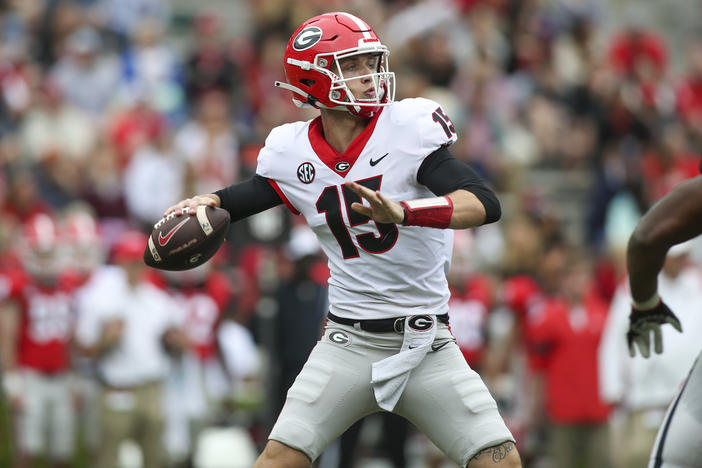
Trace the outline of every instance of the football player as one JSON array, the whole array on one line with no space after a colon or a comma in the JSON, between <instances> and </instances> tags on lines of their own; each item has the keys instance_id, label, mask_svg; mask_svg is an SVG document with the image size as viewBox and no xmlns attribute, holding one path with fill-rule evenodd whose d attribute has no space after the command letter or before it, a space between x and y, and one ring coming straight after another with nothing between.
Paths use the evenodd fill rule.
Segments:
<instances>
[{"instance_id":1,"label":"football player","mask_svg":"<svg viewBox=\"0 0 702 468\"><path fill-rule=\"evenodd\" d=\"M168 208L166 214L188 208L192 216L200 203L228 209L234 221L283 203L295 214L302 214L319 239L330 267L328 323L322 336L289 392L284 406L255 467L308 467L326 446L363 415L389 410L410 420L458 465L471 467L521 467L514 441L481 377L467 365L448 327L449 290L445 274L451 257L452 229L463 229L497 221L501 215L499 200L470 167L453 158L447 147L456 141L456 129L438 103L420 97L394 102L395 76L388 68L388 50L365 20L337 11L310 18L292 34L283 56L287 82L275 85L291 92L296 105L320 108L320 115L311 121L288 123L272 130L259 154L255 177L210 194L194 196Z\"/></svg>"},{"instance_id":2,"label":"football player","mask_svg":"<svg viewBox=\"0 0 702 468\"><path fill-rule=\"evenodd\" d=\"M224 274L212 269L209 262L190 270L164 272L166 291L175 298L180 308L173 313L182 314L183 331L188 345L184 351L171 357L171 370L164 386L165 445L169 456L176 466L181 466L185 459L191 456L200 430L210 422L224 396L226 377L222 369L217 341L218 329L224 313L232 298L231 286Z\"/></svg>"},{"instance_id":3,"label":"football player","mask_svg":"<svg viewBox=\"0 0 702 468\"><path fill-rule=\"evenodd\" d=\"M62 253L63 249L59 228L53 216L40 212L22 225L19 251L23 272L13 275L7 299L2 305L1 341L7 372L3 378L16 418L15 428L20 462L33 466L45 453L54 467L67 466L73 452L75 419L74 415L70 347L74 324L74 301L76 284L63 268Z\"/></svg>"},{"instance_id":4,"label":"football player","mask_svg":"<svg viewBox=\"0 0 702 468\"><path fill-rule=\"evenodd\" d=\"M678 185L647 212L640 220L630 238L627 248L627 263L632 301L629 329L627 336L630 355L634 356L637 348L643 357L649 358L653 343L654 352L663 353L661 326L667 323L682 332L680 321L658 295L657 279L665 261L668 250L673 246L702 234L702 176L697 176ZM698 467L702 456L702 365L702 353L697 358L685 382L671 404L661 425L649 461L649 468Z\"/></svg>"},{"instance_id":5,"label":"football player","mask_svg":"<svg viewBox=\"0 0 702 468\"><path fill-rule=\"evenodd\" d=\"M163 383L170 370L169 354L182 352L187 343L182 331L177 302L153 284L147 276L142 255L148 237L138 230L126 230L118 234L110 252L111 264L100 267L93 274L93 278L82 289L76 305L77 319L74 341L77 349L83 356L93 359L96 374L101 382L98 398L100 444L96 459L89 465L101 468L113 468L118 460L119 448L124 440L131 439L140 446L144 467L157 467L163 464L163 420L162 393Z\"/></svg>"},{"instance_id":6,"label":"football player","mask_svg":"<svg viewBox=\"0 0 702 468\"><path fill-rule=\"evenodd\" d=\"M64 266L68 274L77 285L76 303L80 303L84 294L91 289L91 281L95 280L96 272L105 261L106 251L97 218L90 207L82 203L72 203L61 214L61 230L62 242L65 251ZM77 402L76 416L77 420L77 429L81 435L80 440L84 441L88 458L93 462L99 448L99 407L100 385L93 360L74 349L72 356L74 372L73 387Z\"/></svg>"}]
</instances>

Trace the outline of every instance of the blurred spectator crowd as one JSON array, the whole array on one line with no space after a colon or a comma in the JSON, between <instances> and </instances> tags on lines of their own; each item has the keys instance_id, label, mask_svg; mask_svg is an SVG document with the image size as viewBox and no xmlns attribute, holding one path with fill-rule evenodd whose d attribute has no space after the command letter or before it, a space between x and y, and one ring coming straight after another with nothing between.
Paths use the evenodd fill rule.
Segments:
<instances>
[{"instance_id":1,"label":"blurred spectator crowd","mask_svg":"<svg viewBox=\"0 0 702 468\"><path fill-rule=\"evenodd\" d=\"M642 467L663 413L701 345L702 307L699 249L694 242L672 252L660 283L661 295L680 316L685 333L664 339L671 355L630 359L624 345L628 305L623 256L626 240L640 214L682 180L699 175L702 145L702 36L688 35L685 50L672 50L663 34L636 14L625 15L611 32L602 26L607 2L592 0L332 0L201 1L197 12L189 2L162 0L0 0L0 360L3 379L0 465L33 466L248 466L210 463L226 446L243 460L262 446L289 387L318 337L326 311L326 263L311 232L282 206L232 225L227 242L211 262L193 271L167 274L148 269L141 261L145 237L167 206L192 194L209 192L251 176L267 133L276 125L316 115L293 105L288 94L272 87L275 80L285 80L281 57L290 34L306 17L342 9L366 19L391 49L390 66L397 76L397 98L421 96L437 100L452 120L460 136L451 153L472 165L499 193L504 213L500 223L457 233L451 272L451 327L469 364L484 376L517 440L527 467ZM320 460L320 466L363 466L364 457L388 458L392 466L449 467L433 446L404 422L392 422L395 452L389 455L363 434ZM221 10L230 4L248 17L246 30L231 28ZM140 450L125 449L124 440L133 441Z\"/></svg>"}]
</instances>

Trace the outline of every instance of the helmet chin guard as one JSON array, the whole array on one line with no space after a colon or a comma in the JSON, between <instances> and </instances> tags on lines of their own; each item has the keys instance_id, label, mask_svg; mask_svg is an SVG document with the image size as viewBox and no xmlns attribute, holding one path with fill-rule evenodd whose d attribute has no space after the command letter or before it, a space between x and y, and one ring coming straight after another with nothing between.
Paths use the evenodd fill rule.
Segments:
<instances>
[{"instance_id":1,"label":"helmet chin guard","mask_svg":"<svg viewBox=\"0 0 702 468\"><path fill-rule=\"evenodd\" d=\"M275 82L275 86L290 90L293 95L293 102L299 107L311 106L317 108L343 110L365 118L372 117L380 108L393 102L395 91L395 75L388 70L389 50L380 41L374 30L360 18L343 12L335 12L317 16L308 20L297 29L288 42L284 57L284 65L288 83ZM377 70L366 75L344 78L339 63L342 59L365 54L379 55ZM347 85L348 81L370 78L375 89L374 98L368 99L357 99Z\"/></svg>"}]
</instances>

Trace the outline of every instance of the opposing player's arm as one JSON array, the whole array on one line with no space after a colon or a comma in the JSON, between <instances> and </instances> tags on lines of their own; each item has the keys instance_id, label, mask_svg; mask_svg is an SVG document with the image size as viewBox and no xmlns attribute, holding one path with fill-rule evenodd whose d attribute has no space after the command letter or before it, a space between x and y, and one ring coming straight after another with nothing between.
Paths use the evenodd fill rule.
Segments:
<instances>
[{"instance_id":1,"label":"opposing player's arm","mask_svg":"<svg viewBox=\"0 0 702 468\"><path fill-rule=\"evenodd\" d=\"M167 209L164 213L164 217L173 212L179 215L185 211L192 215L196 214L197 206L206 205L220 207L228 211L233 222L263 211L283 203L278 194L266 178L255 174L253 177L240 183L234 184L210 194L202 194L183 200Z\"/></svg>"},{"instance_id":2,"label":"opposing player's arm","mask_svg":"<svg viewBox=\"0 0 702 468\"><path fill-rule=\"evenodd\" d=\"M672 246L690 239L702 233L702 175L679 184L665 197L658 202L642 217L630 238L627 249L627 264L632 297L635 302L644 303L657 293L657 277L663 265L668 249Z\"/></svg>"},{"instance_id":3,"label":"opposing player's arm","mask_svg":"<svg viewBox=\"0 0 702 468\"><path fill-rule=\"evenodd\" d=\"M668 324L682 332L681 322L660 298L657 291L657 277L663 266L667 252L672 246L690 239L702 233L702 175L680 184L650 209L641 219L630 237L627 249L627 264L632 301L632 311L629 317L629 329L627 333L627 339L630 355L635 356L637 347L643 357L650 357L652 343L655 353L663 353L661 325Z\"/></svg>"}]
</instances>

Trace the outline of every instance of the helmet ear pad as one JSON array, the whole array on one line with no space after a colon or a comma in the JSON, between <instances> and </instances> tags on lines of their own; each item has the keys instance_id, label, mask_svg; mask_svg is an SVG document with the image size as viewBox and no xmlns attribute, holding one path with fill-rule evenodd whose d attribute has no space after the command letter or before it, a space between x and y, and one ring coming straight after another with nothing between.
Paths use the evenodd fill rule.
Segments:
<instances>
[{"instance_id":1,"label":"helmet ear pad","mask_svg":"<svg viewBox=\"0 0 702 468\"><path fill-rule=\"evenodd\" d=\"M337 105L328 99L332 85L332 79L328 76L322 73L314 71L309 71L302 74L296 74L297 87L308 94L312 99L308 98L306 103L315 107L319 107L318 103L322 103L323 107L336 107ZM292 82L288 76L288 82ZM286 66L286 77L288 75Z\"/></svg>"}]
</instances>

